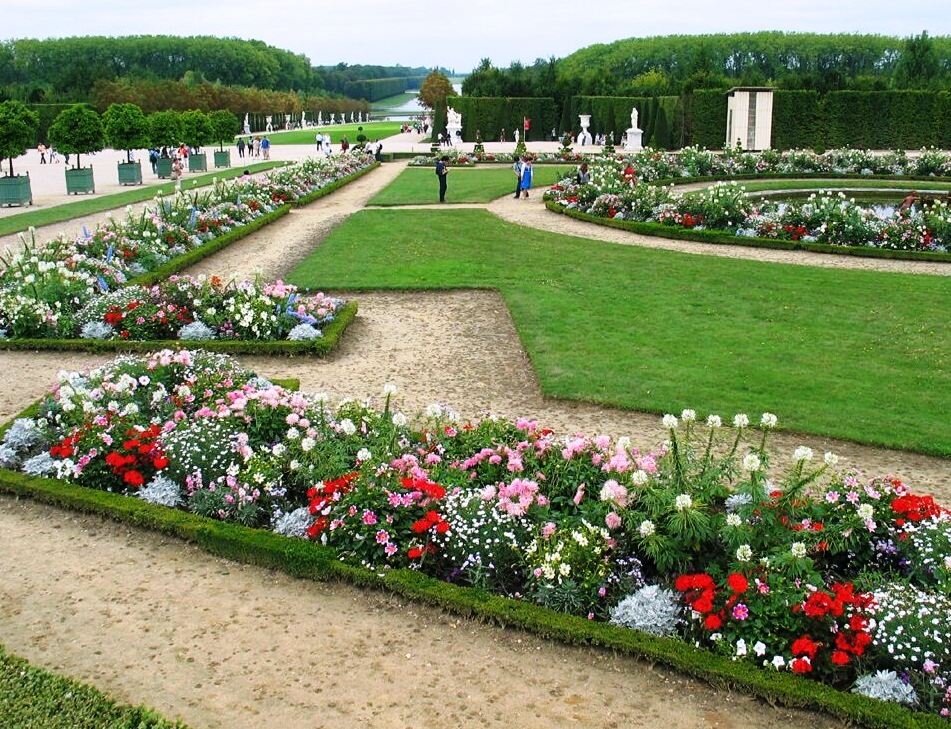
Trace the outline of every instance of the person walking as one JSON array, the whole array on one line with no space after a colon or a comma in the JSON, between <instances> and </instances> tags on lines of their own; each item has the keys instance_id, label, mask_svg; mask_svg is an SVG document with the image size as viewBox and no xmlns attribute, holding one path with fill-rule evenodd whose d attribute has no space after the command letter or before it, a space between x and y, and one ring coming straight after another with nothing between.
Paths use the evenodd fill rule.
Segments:
<instances>
[{"instance_id":1,"label":"person walking","mask_svg":"<svg viewBox=\"0 0 951 729\"><path fill-rule=\"evenodd\" d=\"M270 160L270 143L269 139L266 135L261 141L261 152L264 160Z\"/></svg>"},{"instance_id":2,"label":"person walking","mask_svg":"<svg viewBox=\"0 0 951 729\"><path fill-rule=\"evenodd\" d=\"M532 184L532 166L531 157L526 155L523 159L520 188L523 196L526 200L529 196L529 192Z\"/></svg>"},{"instance_id":3,"label":"person walking","mask_svg":"<svg viewBox=\"0 0 951 729\"><path fill-rule=\"evenodd\" d=\"M244 158L245 154L245 143L243 138L239 137L237 141L237 146L238 154L239 158Z\"/></svg>"},{"instance_id":4,"label":"person walking","mask_svg":"<svg viewBox=\"0 0 951 729\"><path fill-rule=\"evenodd\" d=\"M518 155L514 155L513 169L515 174L516 182L513 198L518 199L521 191L522 163L522 160Z\"/></svg>"},{"instance_id":5,"label":"person walking","mask_svg":"<svg viewBox=\"0 0 951 729\"><path fill-rule=\"evenodd\" d=\"M444 155L436 162L436 175L438 179L439 187L439 202L444 204L447 190L447 185L448 165L449 159L448 155Z\"/></svg>"}]
</instances>

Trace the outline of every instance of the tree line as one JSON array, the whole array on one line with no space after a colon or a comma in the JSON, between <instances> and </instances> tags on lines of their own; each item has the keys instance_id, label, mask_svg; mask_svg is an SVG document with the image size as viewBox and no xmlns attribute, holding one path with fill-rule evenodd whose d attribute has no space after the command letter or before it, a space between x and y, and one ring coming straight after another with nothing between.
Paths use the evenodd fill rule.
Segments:
<instances>
[{"instance_id":1,"label":"tree line","mask_svg":"<svg viewBox=\"0 0 951 729\"><path fill-rule=\"evenodd\" d=\"M874 91L913 89L941 90L951 85L951 37L930 37L926 32L905 39L878 35L761 32L693 36L681 35L629 39L589 46L561 59L538 59L529 67L517 61L505 69L495 67L487 58L463 82L463 95L493 97L552 96L560 106L572 96L661 96L689 94L696 89L767 85L790 90L810 90L822 93L843 90Z\"/></svg>"}]
</instances>

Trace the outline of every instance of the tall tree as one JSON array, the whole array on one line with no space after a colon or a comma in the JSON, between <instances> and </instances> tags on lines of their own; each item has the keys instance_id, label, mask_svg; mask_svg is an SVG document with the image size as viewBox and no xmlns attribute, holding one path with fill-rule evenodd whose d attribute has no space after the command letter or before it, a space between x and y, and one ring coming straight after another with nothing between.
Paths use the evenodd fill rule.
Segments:
<instances>
[{"instance_id":1,"label":"tall tree","mask_svg":"<svg viewBox=\"0 0 951 729\"><path fill-rule=\"evenodd\" d=\"M435 109L439 106L445 106L447 98L457 95L448 77L439 71L434 69L426 78L422 84L417 98L420 104L424 107L430 109Z\"/></svg>"},{"instance_id":2,"label":"tall tree","mask_svg":"<svg viewBox=\"0 0 951 729\"><path fill-rule=\"evenodd\" d=\"M933 41L928 35L927 31L923 31L920 36L913 36L905 40L896 68L896 85L902 88L923 88L931 86L938 82L941 72L941 64Z\"/></svg>"},{"instance_id":3,"label":"tall tree","mask_svg":"<svg viewBox=\"0 0 951 729\"><path fill-rule=\"evenodd\" d=\"M105 142L102 120L99 114L86 104L76 104L62 111L52 123L48 131L51 144L58 150L66 154L75 155L75 162L74 169L80 169L80 154L85 153L90 153L102 150Z\"/></svg>"},{"instance_id":4,"label":"tall tree","mask_svg":"<svg viewBox=\"0 0 951 729\"><path fill-rule=\"evenodd\" d=\"M24 154L28 147L32 145L37 130L39 126L39 116L20 102L11 100L0 103L0 163L5 158L9 158L9 176L13 177L13 158Z\"/></svg>"}]
</instances>

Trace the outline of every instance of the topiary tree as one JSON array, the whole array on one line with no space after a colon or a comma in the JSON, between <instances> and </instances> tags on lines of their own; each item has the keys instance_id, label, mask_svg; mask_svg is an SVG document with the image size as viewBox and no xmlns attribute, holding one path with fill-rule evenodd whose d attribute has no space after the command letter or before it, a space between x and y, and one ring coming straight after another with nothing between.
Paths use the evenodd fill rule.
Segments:
<instances>
[{"instance_id":1,"label":"topiary tree","mask_svg":"<svg viewBox=\"0 0 951 729\"><path fill-rule=\"evenodd\" d=\"M199 110L192 109L181 113L182 134L183 140L189 148L200 148L204 145L214 140L214 130L207 114Z\"/></svg>"},{"instance_id":2,"label":"topiary tree","mask_svg":"<svg viewBox=\"0 0 951 729\"><path fill-rule=\"evenodd\" d=\"M76 154L74 169L80 169L80 154L101 151L105 144L105 140L102 119L96 111L86 104L76 104L60 112L49 128L48 133L51 144L60 152L70 155Z\"/></svg>"},{"instance_id":3,"label":"topiary tree","mask_svg":"<svg viewBox=\"0 0 951 729\"><path fill-rule=\"evenodd\" d=\"M233 141L234 137L238 132L240 128L240 124L238 119L232 112L225 110L217 110L207 115L213 129L213 138L219 142L220 151L223 151L223 147L225 140Z\"/></svg>"},{"instance_id":4,"label":"topiary tree","mask_svg":"<svg viewBox=\"0 0 951 729\"><path fill-rule=\"evenodd\" d=\"M121 149L127 152L127 161L132 161L132 150L147 147L150 139L148 122L140 107L131 103L114 103L107 108L103 115L104 130L107 143L114 149Z\"/></svg>"},{"instance_id":5,"label":"topiary tree","mask_svg":"<svg viewBox=\"0 0 951 729\"><path fill-rule=\"evenodd\" d=\"M36 132L39 127L39 116L21 102L12 100L0 103L0 163L4 158L9 158L9 176L13 178L13 158L22 155L32 145Z\"/></svg>"},{"instance_id":6,"label":"topiary tree","mask_svg":"<svg viewBox=\"0 0 951 729\"><path fill-rule=\"evenodd\" d=\"M153 113L147 117L149 128L149 137L153 146L161 148L175 147L183 141L183 131L180 112L172 110L167 110Z\"/></svg>"}]
</instances>

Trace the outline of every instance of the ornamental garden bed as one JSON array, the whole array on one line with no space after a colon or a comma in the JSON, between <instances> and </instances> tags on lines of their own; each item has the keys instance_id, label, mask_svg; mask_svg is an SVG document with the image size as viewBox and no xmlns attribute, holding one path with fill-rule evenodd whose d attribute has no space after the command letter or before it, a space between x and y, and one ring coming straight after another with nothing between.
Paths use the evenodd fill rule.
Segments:
<instances>
[{"instance_id":1,"label":"ornamental garden bed","mask_svg":"<svg viewBox=\"0 0 951 729\"><path fill-rule=\"evenodd\" d=\"M591 222L603 222L647 235L745 245L798 248L813 251L940 261L951 261L951 215L948 200L933 197L888 215L857 203L842 192L818 191L803 201L756 200L737 182L719 182L702 191L677 194L662 181L722 178L729 175L757 176L814 174L871 177L887 182L890 178L899 179L906 190L909 177L939 182L951 169L951 157L936 151L924 151L913 159L902 154L876 155L837 150L822 156L804 152L751 154L735 152L719 155L688 148L676 156L649 150L629 157L602 157L590 162L590 178L582 184L576 177L567 178L546 193L549 210L563 210ZM640 184L629 183L635 177Z\"/></svg>"},{"instance_id":2,"label":"ornamental garden bed","mask_svg":"<svg viewBox=\"0 0 951 729\"><path fill-rule=\"evenodd\" d=\"M376 406L350 401L331 407L324 399L275 386L219 354L181 351L118 359L88 374L62 373L55 391L7 429L0 455L4 467L0 480L4 490L145 525L197 542L213 553L318 579L339 578L394 590L445 608L573 642L600 645L669 664L688 673L776 701L820 709L868 726L938 726L945 696L948 611L946 562L949 514L929 498L913 495L900 481L838 472L835 457L798 449L788 473L770 473L768 437L776 417L700 418L690 410L663 418L669 437L664 446L639 448L624 438L559 437L530 420L463 422L443 405L411 418L400 412L391 387ZM930 713L909 711L899 701Z\"/></svg>"}]
</instances>

